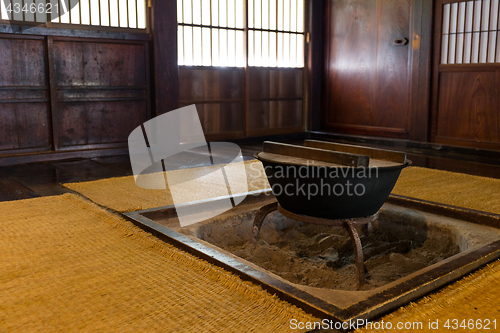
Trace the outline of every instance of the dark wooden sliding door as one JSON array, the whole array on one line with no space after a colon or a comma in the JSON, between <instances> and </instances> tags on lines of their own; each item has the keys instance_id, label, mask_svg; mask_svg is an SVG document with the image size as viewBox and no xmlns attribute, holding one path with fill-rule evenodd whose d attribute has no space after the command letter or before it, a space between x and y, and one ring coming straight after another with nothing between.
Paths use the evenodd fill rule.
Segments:
<instances>
[{"instance_id":1,"label":"dark wooden sliding door","mask_svg":"<svg viewBox=\"0 0 500 333\"><path fill-rule=\"evenodd\" d=\"M340 0L329 2L328 8L330 20L327 33L328 46L326 68L326 113L324 118L326 127L331 130L345 133L386 136L402 138L408 138L409 80L408 68L410 51L408 42L410 25L411 0Z\"/></svg>"},{"instance_id":2,"label":"dark wooden sliding door","mask_svg":"<svg viewBox=\"0 0 500 333\"><path fill-rule=\"evenodd\" d=\"M323 129L335 132L362 135L381 136L424 141L426 139L428 92L428 75L424 69L427 65L430 47L423 43L430 43L430 7L427 1L396 0L331 0L327 2L327 11L325 29L325 59L322 122ZM418 98L418 102L412 102Z\"/></svg>"}]
</instances>

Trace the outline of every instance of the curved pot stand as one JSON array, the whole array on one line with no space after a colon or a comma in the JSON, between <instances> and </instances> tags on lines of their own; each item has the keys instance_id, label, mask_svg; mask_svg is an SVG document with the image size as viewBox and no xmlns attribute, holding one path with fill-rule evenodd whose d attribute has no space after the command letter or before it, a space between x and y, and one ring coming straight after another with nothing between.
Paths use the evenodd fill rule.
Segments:
<instances>
[{"instance_id":1,"label":"curved pot stand","mask_svg":"<svg viewBox=\"0 0 500 333\"><path fill-rule=\"evenodd\" d=\"M284 209L275 201L260 208L255 217L254 220L252 232L252 242L256 243L258 239L259 233L262 226L263 222L267 215L274 211L278 210L283 215L292 219L302 222L314 224L333 226L343 226L348 231L354 249L356 270L358 282L361 287L365 282L365 274L367 271L364 262L364 258L362 250L362 245L357 231L355 227L361 225L366 225L366 231L368 234L371 230L371 223L377 219L379 214L378 212L371 216L362 218L343 219L337 220L328 219L296 214L288 211Z\"/></svg>"}]
</instances>

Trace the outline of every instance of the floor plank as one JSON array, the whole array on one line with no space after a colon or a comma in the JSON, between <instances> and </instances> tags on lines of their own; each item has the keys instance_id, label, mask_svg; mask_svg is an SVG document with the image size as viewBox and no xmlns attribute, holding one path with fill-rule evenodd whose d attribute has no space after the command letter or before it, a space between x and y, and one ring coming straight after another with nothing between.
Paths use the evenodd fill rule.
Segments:
<instances>
[{"instance_id":1,"label":"floor plank","mask_svg":"<svg viewBox=\"0 0 500 333\"><path fill-rule=\"evenodd\" d=\"M89 159L73 161L64 162L52 163L58 169L69 173L73 175L73 176L69 182L91 181L106 178L126 176L127 172L123 170L106 165Z\"/></svg>"},{"instance_id":2,"label":"floor plank","mask_svg":"<svg viewBox=\"0 0 500 333\"><path fill-rule=\"evenodd\" d=\"M113 167L117 168L123 171L128 175L132 175L133 174L129 156L127 155L123 155L119 156L115 156L96 158L91 159L96 162L100 163Z\"/></svg>"},{"instance_id":3,"label":"floor plank","mask_svg":"<svg viewBox=\"0 0 500 333\"><path fill-rule=\"evenodd\" d=\"M68 172L59 169L49 163L34 163L32 164L26 164L4 167L4 171L21 183L41 196L59 195L65 193L72 192L65 188L60 184L70 182L75 176Z\"/></svg>"},{"instance_id":4,"label":"floor plank","mask_svg":"<svg viewBox=\"0 0 500 333\"><path fill-rule=\"evenodd\" d=\"M7 201L25 199L39 197L39 195L18 181L13 177L9 175L3 171L0 171L0 201Z\"/></svg>"},{"instance_id":5,"label":"floor plank","mask_svg":"<svg viewBox=\"0 0 500 333\"><path fill-rule=\"evenodd\" d=\"M412 161L412 166L419 166L428 168L448 171L492 178L500 178L500 166L491 164L486 164L464 160L450 159L452 158L437 157L420 155L408 154L408 158Z\"/></svg>"},{"instance_id":6,"label":"floor plank","mask_svg":"<svg viewBox=\"0 0 500 333\"><path fill-rule=\"evenodd\" d=\"M6 167L2 168L8 173L27 186L30 187L34 185L38 185L55 184L68 182L75 177L75 175L64 170L62 170L49 163L34 163L30 164L24 164Z\"/></svg>"}]
</instances>

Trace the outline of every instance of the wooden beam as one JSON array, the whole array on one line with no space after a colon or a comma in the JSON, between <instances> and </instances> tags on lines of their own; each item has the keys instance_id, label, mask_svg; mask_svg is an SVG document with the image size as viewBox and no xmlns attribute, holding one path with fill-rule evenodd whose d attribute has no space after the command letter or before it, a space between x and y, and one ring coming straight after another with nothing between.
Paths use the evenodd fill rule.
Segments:
<instances>
[{"instance_id":1,"label":"wooden beam","mask_svg":"<svg viewBox=\"0 0 500 333\"><path fill-rule=\"evenodd\" d=\"M244 91L244 99L245 103L244 110L245 114L244 121L244 132L245 137L250 137L250 80L249 57L248 52L249 48L248 39L248 0L244 0L244 36L245 54Z\"/></svg>"},{"instance_id":2,"label":"wooden beam","mask_svg":"<svg viewBox=\"0 0 500 333\"><path fill-rule=\"evenodd\" d=\"M411 78L409 121L409 140L427 142L429 135L430 108L432 41L433 9L433 5L432 0L417 0L412 2L412 36L410 36L411 58Z\"/></svg>"},{"instance_id":3,"label":"wooden beam","mask_svg":"<svg viewBox=\"0 0 500 333\"><path fill-rule=\"evenodd\" d=\"M349 154L367 155L371 159L378 159L391 161L401 163L403 164L406 163L406 153L388 150L360 146L345 144L331 142L312 140L304 140L304 146L309 147L340 152L351 153Z\"/></svg>"},{"instance_id":4,"label":"wooden beam","mask_svg":"<svg viewBox=\"0 0 500 333\"><path fill-rule=\"evenodd\" d=\"M265 141L263 144L263 152L266 153L283 155L307 159L312 160L328 162L343 165L357 167L369 167L369 157L365 155L353 154L322 149L299 146L275 142Z\"/></svg>"},{"instance_id":5,"label":"wooden beam","mask_svg":"<svg viewBox=\"0 0 500 333\"><path fill-rule=\"evenodd\" d=\"M152 25L154 66L155 99L156 115L162 114L175 109L179 108L179 71L177 58L178 54L177 35L177 0L156 0L153 5Z\"/></svg>"},{"instance_id":6,"label":"wooden beam","mask_svg":"<svg viewBox=\"0 0 500 333\"><path fill-rule=\"evenodd\" d=\"M38 152L30 154L25 153L13 155L0 156L0 166L5 166L21 164L61 160L79 158L91 158L107 156L128 155L128 148L114 148L112 149L90 149L69 151L45 152Z\"/></svg>"}]
</instances>

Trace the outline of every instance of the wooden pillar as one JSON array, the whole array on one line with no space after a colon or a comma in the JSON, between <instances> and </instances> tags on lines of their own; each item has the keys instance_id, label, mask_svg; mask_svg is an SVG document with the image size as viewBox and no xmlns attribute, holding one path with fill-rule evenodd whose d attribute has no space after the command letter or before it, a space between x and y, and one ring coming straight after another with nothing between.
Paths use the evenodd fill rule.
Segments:
<instances>
[{"instance_id":1,"label":"wooden pillar","mask_svg":"<svg viewBox=\"0 0 500 333\"><path fill-rule=\"evenodd\" d=\"M430 117L431 68L432 50L433 14L433 0L417 0L412 2L412 29L413 33L410 37L410 42L412 50L411 65L410 116L409 135L409 139L413 141L418 141L427 142L429 137L428 133Z\"/></svg>"},{"instance_id":2,"label":"wooden pillar","mask_svg":"<svg viewBox=\"0 0 500 333\"><path fill-rule=\"evenodd\" d=\"M156 116L175 109L179 107L179 80L177 34L177 0L156 0L153 4L151 19L151 23L153 39L153 63L155 102Z\"/></svg>"},{"instance_id":3,"label":"wooden pillar","mask_svg":"<svg viewBox=\"0 0 500 333\"><path fill-rule=\"evenodd\" d=\"M325 8L323 1L309 0L305 2L307 7L305 11L306 15L305 25L306 39L306 56L304 81L306 85L304 102L308 111L308 130L321 130L321 120L323 65L323 36Z\"/></svg>"}]
</instances>

